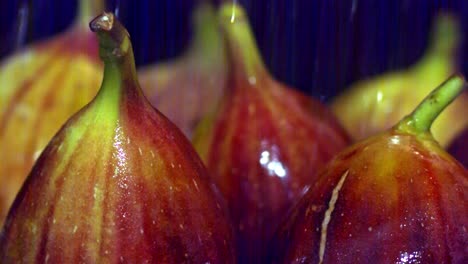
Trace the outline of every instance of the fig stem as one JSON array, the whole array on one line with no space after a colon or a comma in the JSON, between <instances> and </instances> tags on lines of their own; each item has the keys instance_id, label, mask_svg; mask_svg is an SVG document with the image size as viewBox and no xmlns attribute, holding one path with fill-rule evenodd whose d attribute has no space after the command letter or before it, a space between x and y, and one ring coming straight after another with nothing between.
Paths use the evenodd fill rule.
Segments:
<instances>
[{"instance_id":1,"label":"fig stem","mask_svg":"<svg viewBox=\"0 0 468 264\"><path fill-rule=\"evenodd\" d=\"M206 62L210 63L211 62L218 57L223 45L222 40L218 26L215 10L211 4L203 2L198 5L194 11L192 19L192 23L194 28L192 43L190 49L195 54L199 54L203 56L201 63Z\"/></svg>"},{"instance_id":2,"label":"fig stem","mask_svg":"<svg viewBox=\"0 0 468 264\"><path fill-rule=\"evenodd\" d=\"M134 63L133 53L131 45L130 38L129 34L125 28L118 20L113 13L109 12L104 12L91 21L89 25L91 30L97 34L99 42L100 54L101 57L105 62L109 60L121 60L127 56L132 57L124 60Z\"/></svg>"},{"instance_id":3,"label":"fig stem","mask_svg":"<svg viewBox=\"0 0 468 264\"><path fill-rule=\"evenodd\" d=\"M79 7L78 12L77 23L81 25L87 25L89 21L100 13L104 11L104 0L78 0L79 2Z\"/></svg>"},{"instance_id":4,"label":"fig stem","mask_svg":"<svg viewBox=\"0 0 468 264\"><path fill-rule=\"evenodd\" d=\"M467 86L463 76L459 74L452 76L429 94L416 108L411 114L406 117L397 125L397 129L407 130L408 127L416 133L422 133L429 132L432 124L437 117L463 90Z\"/></svg>"},{"instance_id":5,"label":"fig stem","mask_svg":"<svg viewBox=\"0 0 468 264\"><path fill-rule=\"evenodd\" d=\"M97 34L99 45L99 50L100 56L104 63L104 77L102 86L100 93L107 93L107 90L116 91L120 89L115 89L116 83L125 81L130 85L125 85L123 89L139 89L133 52L129 34L123 25L118 20L112 12L104 12L91 21L89 25L91 30ZM112 83L112 85L105 85L108 83ZM141 91L137 91L137 93L141 93Z\"/></svg>"},{"instance_id":6,"label":"fig stem","mask_svg":"<svg viewBox=\"0 0 468 264\"><path fill-rule=\"evenodd\" d=\"M228 43L228 55L234 71L241 74L248 74L247 78L254 77L259 73L259 71L264 69L264 65L259 53L255 40L255 36L251 30L247 14L241 6L235 3L223 3L220 8L218 15L221 26L226 36Z\"/></svg>"}]
</instances>

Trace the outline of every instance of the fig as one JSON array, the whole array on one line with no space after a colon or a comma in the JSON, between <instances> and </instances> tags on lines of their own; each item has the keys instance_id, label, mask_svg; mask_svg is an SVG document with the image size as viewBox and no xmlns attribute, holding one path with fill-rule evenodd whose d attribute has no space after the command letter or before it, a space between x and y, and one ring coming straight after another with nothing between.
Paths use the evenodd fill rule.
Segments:
<instances>
[{"instance_id":1,"label":"fig","mask_svg":"<svg viewBox=\"0 0 468 264\"><path fill-rule=\"evenodd\" d=\"M307 192L280 226L270 249L270 259L272 263L467 263L468 234L466 228L468 221L467 207L468 187L468 171L439 145L430 132L430 127L436 117L465 87L465 80L460 76L453 76L435 90L410 114L391 129L354 144L341 152L321 171L316 182Z\"/></svg>"},{"instance_id":2,"label":"fig","mask_svg":"<svg viewBox=\"0 0 468 264\"><path fill-rule=\"evenodd\" d=\"M112 13L104 13L91 21L90 26L99 38L100 56L104 63L104 75L102 85L96 97L68 121L55 136L38 159L14 203L0 235L0 263L235 263L233 232L227 216L227 210L219 192L210 179L205 167L188 140L177 127L158 111L154 109L144 96L137 81L132 47L128 33Z\"/></svg>"},{"instance_id":3,"label":"fig","mask_svg":"<svg viewBox=\"0 0 468 264\"><path fill-rule=\"evenodd\" d=\"M143 67L139 69L138 74L143 90L152 104L156 107L172 121L190 138L195 127L205 115L215 110L225 88L226 64L226 58L223 39L218 27L215 8L206 1L202 1L196 8L193 15L194 35L190 47L179 57L171 61Z\"/></svg>"},{"instance_id":4,"label":"fig","mask_svg":"<svg viewBox=\"0 0 468 264\"><path fill-rule=\"evenodd\" d=\"M458 160L466 167L464 168L468 168L468 129L467 129L459 135L450 145L448 149L448 152L452 155Z\"/></svg>"},{"instance_id":5,"label":"fig","mask_svg":"<svg viewBox=\"0 0 468 264\"><path fill-rule=\"evenodd\" d=\"M459 66L457 59L457 52L461 45L460 26L456 17L447 13L442 13L435 20L435 24L432 34L432 40L425 55L414 65L406 69L395 72L391 72L365 80L358 81L333 100L331 108L343 125L355 140L364 139L378 132L384 131L396 123L408 113L435 87L445 80L456 71ZM461 95L445 110L432 126L432 131L435 138L443 147L447 147L456 135L468 127L468 106L468 90Z\"/></svg>"},{"instance_id":6,"label":"fig","mask_svg":"<svg viewBox=\"0 0 468 264\"><path fill-rule=\"evenodd\" d=\"M0 63L0 80L1 84L0 95L0 161L0 226L1 226L11 204L37 158L50 140L68 118L91 100L98 90L102 75L102 64L99 59L97 41L87 28L88 21L102 10L102 1L80 0L80 13L72 27L63 33L20 50Z\"/></svg>"},{"instance_id":7,"label":"fig","mask_svg":"<svg viewBox=\"0 0 468 264\"><path fill-rule=\"evenodd\" d=\"M192 142L227 201L234 227L236 231L240 263L261 263L268 243L280 219L294 203L315 180L315 172L337 153L349 143L349 137L326 106L273 79L267 71L256 46L254 35L251 31L246 12L239 4L225 3L220 6L218 14L222 30L225 34L228 58L227 90L216 111L204 118L199 125Z\"/></svg>"}]
</instances>

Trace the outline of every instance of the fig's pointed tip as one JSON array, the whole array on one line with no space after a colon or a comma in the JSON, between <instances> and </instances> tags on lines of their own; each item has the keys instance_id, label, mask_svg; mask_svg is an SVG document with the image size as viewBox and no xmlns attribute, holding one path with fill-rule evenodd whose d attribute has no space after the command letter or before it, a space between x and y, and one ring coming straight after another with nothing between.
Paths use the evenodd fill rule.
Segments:
<instances>
[{"instance_id":1,"label":"fig's pointed tip","mask_svg":"<svg viewBox=\"0 0 468 264\"><path fill-rule=\"evenodd\" d=\"M219 19L223 22L228 21L232 23L233 23L237 20L242 20L247 18L246 12L242 6L236 3L223 3L219 9Z\"/></svg>"},{"instance_id":2,"label":"fig's pointed tip","mask_svg":"<svg viewBox=\"0 0 468 264\"><path fill-rule=\"evenodd\" d=\"M463 83L465 87L463 88L466 88L466 84L467 86L465 76L461 73L460 72L456 72L450 79L455 79Z\"/></svg>"},{"instance_id":3,"label":"fig's pointed tip","mask_svg":"<svg viewBox=\"0 0 468 264\"><path fill-rule=\"evenodd\" d=\"M90 30L97 34L100 50L100 54L102 59L116 58L120 58L129 51L131 46L129 33L126 29L115 16L112 12L104 12L92 20L89 24Z\"/></svg>"},{"instance_id":4,"label":"fig's pointed tip","mask_svg":"<svg viewBox=\"0 0 468 264\"><path fill-rule=\"evenodd\" d=\"M109 12L104 12L92 20L89 24L90 29L94 32L111 31L114 25L114 23L115 17L113 13Z\"/></svg>"},{"instance_id":5,"label":"fig's pointed tip","mask_svg":"<svg viewBox=\"0 0 468 264\"><path fill-rule=\"evenodd\" d=\"M456 16L456 15L451 12L447 11L441 11L436 15L435 19L435 23L434 30L444 31L448 29L458 27L459 22L457 17Z\"/></svg>"},{"instance_id":6,"label":"fig's pointed tip","mask_svg":"<svg viewBox=\"0 0 468 264\"><path fill-rule=\"evenodd\" d=\"M212 4L206 2L202 2L196 7L192 14L192 23L196 25L197 24L201 22L206 20L207 16L209 18L212 18L213 14L216 14L216 10Z\"/></svg>"}]
</instances>

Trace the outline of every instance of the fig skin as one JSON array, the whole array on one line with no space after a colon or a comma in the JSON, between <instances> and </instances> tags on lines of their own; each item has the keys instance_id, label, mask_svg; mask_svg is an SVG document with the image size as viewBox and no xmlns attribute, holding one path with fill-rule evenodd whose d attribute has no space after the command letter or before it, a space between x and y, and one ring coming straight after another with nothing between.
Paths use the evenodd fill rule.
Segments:
<instances>
[{"instance_id":1,"label":"fig skin","mask_svg":"<svg viewBox=\"0 0 468 264\"><path fill-rule=\"evenodd\" d=\"M468 188L468 171L436 142L428 130L424 132L403 121L390 130L354 144L338 154L319 175L315 185L311 187L301 200L290 213L277 232L270 251L270 262L275 263L466 263L468 239L466 227L468 222L467 206Z\"/></svg>"},{"instance_id":2,"label":"fig skin","mask_svg":"<svg viewBox=\"0 0 468 264\"><path fill-rule=\"evenodd\" d=\"M225 88L227 64L223 37L218 26L215 8L206 1L201 1L194 11L192 19L194 30L194 36L188 49L179 57L169 61L143 67L138 70L138 76L143 90L149 101L181 129L188 138L192 137L195 128L204 116L214 111L223 95Z\"/></svg>"},{"instance_id":3,"label":"fig skin","mask_svg":"<svg viewBox=\"0 0 468 264\"><path fill-rule=\"evenodd\" d=\"M112 14L106 12L91 22L91 28L100 36L100 54L105 62L105 73L101 90L93 101L69 120L52 140L38 160L12 207L0 237L0 263L31 263L115 263L119 262L138 263L236 263L232 231L221 196L209 178L205 167L193 148L177 127L151 106L144 96L135 77L136 72L128 33Z\"/></svg>"},{"instance_id":4,"label":"fig skin","mask_svg":"<svg viewBox=\"0 0 468 264\"><path fill-rule=\"evenodd\" d=\"M268 242L282 217L314 181L317 171L340 150L347 146L350 140L333 115L323 104L298 92L274 80L266 70L256 46L254 37L249 27L247 15L240 6L226 3L220 7L219 17L227 42L229 68L226 94L221 101L218 110L204 119L196 131L193 141L195 147L207 166L214 180L227 201L236 233L240 263L262 263L266 254ZM231 20L233 13L235 18Z\"/></svg>"},{"instance_id":5,"label":"fig skin","mask_svg":"<svg viewBox=\"0 0 468 264\"><path fill-rule=\"evenodd\" d=\"M280 242L275 248L288 248L278 263L290 263L300 259L304 263L317 263L319 259L318 249L320 246L321 228L325 213L329 208L331 195L340 180L345 181L337 194L337 200L328 225L324 263L395 263L408 256L414 256L408 260L423 263L461 263L462 257L466 255L467 235L464 226L468 223L466 201L468 186L468 175L465 169L434 142L423 142L406 133L390 132L364 141L350 148L335 158L295 209L285 225L279 230ZM451 241L445 244L447 237Z\"/></svg>"},{"instance_id":6,"label":"fig skin","mask_svg":"<svg viewBox=\"0 0 468 264\"><path fill-rule=\"evenodd\" d=\"M102 77L102 63L99 59L97 38L90 32L87 26L90 19L102 11L102 0L80 0L81 6L80 13L72 26L66 31L49 39L33 44L5 59L0 65L0 150L0 226L1 226L14 199L32 168L36 160L54 135L71 116L92 100L99 88ZM97 10L95 14L90 14Z\"/></svg>"}]
</instances>

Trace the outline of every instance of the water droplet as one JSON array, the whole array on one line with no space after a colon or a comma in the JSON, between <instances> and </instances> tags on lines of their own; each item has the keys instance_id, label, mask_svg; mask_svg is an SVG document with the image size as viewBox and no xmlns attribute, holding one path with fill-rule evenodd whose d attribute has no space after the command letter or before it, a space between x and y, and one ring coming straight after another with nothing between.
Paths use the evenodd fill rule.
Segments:
<instances>
[{"instance_id":1,"label":"water droplet","mask_svg":"<svg viewBox=\"0 0 468 264\"><path fill-rule=\"evenodd\" d=\"M198 185L195 179L192 179L194 185L198 192L200 192Z\"/></svg>"},{"instance_id":2,"label":"water droplet","mask_svg":"<svg viewBox=\"0 0 468 264\"><path fill-rule=\"evenodd\" d=\"M248 79L248 80L251 85L255 85L257 80L256 81L256 77L254 76L250 76Z\"/></svg>"},{"instance_id":3,"label":"water droplet","mask_svg":"<svg viewBox=\"0 0 468 264\"><path fill-rule=\"evenodd\" d=\"M42 152L43 151L36 151L33 156L33 160L36 161L38 157L39 157Z\"/></svg>"}]
</instances>

